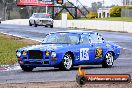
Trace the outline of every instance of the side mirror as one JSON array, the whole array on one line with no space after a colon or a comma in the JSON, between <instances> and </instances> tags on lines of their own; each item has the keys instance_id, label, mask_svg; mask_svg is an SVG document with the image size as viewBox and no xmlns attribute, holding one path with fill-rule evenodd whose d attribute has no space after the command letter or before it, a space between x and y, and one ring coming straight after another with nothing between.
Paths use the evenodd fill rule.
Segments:
<instances>
[{"instance_id":1,"label":"side mirror","mask_svg":"<svg viewBox=\"0 0 132 88\"><path fill-rule=\"evenodd\" d=\"M46 39L44 38L42 41L42 43L45 43Z\"/></svg>"},{"instance_id":2,"label":"side mirror","mask_svg":"<svg viewBox=\"0 0 132 88\"><path fill-rule=\"evenodd\" d=\"M105 40L103 39L105 38L102 38L103 44Z\"/></svg>"}]
</instances>

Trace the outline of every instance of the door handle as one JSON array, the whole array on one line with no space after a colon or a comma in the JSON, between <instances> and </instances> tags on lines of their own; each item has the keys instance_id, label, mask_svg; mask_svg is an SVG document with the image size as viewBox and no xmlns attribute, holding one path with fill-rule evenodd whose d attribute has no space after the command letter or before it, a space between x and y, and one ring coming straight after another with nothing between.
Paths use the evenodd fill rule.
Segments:
<instances>
[{"instance_id":1,"label":"door handle","mask_svg":"<svg viewBox=\"0 0 132 88\"><path fill-rule=\"evenodd\" d=\"M93 47L93 44L89 45Z\"/></svg>"}]
</instances>

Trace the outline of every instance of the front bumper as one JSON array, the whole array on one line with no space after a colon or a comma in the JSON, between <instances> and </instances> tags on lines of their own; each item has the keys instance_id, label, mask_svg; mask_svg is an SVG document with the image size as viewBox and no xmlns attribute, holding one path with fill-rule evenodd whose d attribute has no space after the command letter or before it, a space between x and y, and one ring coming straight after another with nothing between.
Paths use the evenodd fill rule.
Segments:
<instances>
[{"instance_id":1,"label":"front bumper","mask_svg":"<svg viewBox=\"0 0 132 88\"><path fill-rule=\"evenodd\" d=\"M21 60L17 62L21 65L29 66L42 67L50 67L59 65L60 62L56 59L58 58L52 58L49 60L43 60L45 59L38 60L34 59L26 60Z\"/></svg>"},{"instance_id":2,"label":"front bumper","mask_svg":"<svg viewBox=\"0 0 132 88\"><path fill-rule=\"evenodd\" d=\"M51 21L45 20L41 20L36 23L39 25L53 25L53 22Z\"/></svg>"},{"instance_id":3,"label":"front bumper","mask_svg":"<svg viewBox=\"0 0 132 88\"><path fill-rule=\"evenodd\" d=\"M28 51L21 51L22 54L19 58L19 56L17 56L18 63L21 65L31 66L40 67L49 67L59 65L61 63L63 56L63 54L59 53L57 53L56 57L52 57L51 54L52 51L46 51L34 50L30 50ZM20 51L16 51L19 52L20 52Z\"/></svg>"}]
</instances>

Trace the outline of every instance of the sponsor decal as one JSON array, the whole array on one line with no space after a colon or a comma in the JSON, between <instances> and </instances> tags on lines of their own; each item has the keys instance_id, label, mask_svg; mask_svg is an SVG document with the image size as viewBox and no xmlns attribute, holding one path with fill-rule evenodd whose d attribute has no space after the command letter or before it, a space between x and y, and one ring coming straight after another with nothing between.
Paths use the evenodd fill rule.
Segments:
<instances>
[{"instance_id":1,"label":"sponsor decal","mask_svg":"<svg viewBox=\"0 0 132 88\"><path fill-rule=\"evenodd\" d=\"M85 70L82 70L81 67L79 67L78 72L76 76L76 81L79 85L83 85L87 83L130 83L131 81L131 76L128 74L86 74Z\"/></svg>"},{"instance_id":2,"label":"sponsor decal","mask_svg":"<svg viewBox=\"0 0 132 88\"><path fill-rule=\"evenodd\" d=\"M102 57L103 56L103 52L102 48L96 48L95 53L95 58L97 59Z\"/></svg>"}]
</instances>

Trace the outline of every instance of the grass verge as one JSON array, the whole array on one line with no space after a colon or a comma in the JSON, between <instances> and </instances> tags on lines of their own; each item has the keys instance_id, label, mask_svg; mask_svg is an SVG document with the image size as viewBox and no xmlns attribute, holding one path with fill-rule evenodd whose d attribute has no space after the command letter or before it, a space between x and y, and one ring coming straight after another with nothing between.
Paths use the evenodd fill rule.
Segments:
<instances>
[{"instance_id":1,"label":"grass verge","mask_svg":"<svg viewBox=\"0 0 132 88\"><path fill-rule=\"evenodd\" d=\"M1 34L0 35L0 65L5 65L10 64L8 65L16 64L17 63L16 54L16 50L21 47L24 47L29 45L38 44L38 42L26 39L15 37L7 35Z\"/></svg>"},{"instance_id":2,"label":"grass verge","mask_svg":"<svg viewBox=\"0 0 132 88\"><path fill-rule=\"evenodd\" d=\"M115 21L121 21L132 22L132 17L110 17L108 18L92 18L94 19L86 18L80 18L80 20L102 20Z\"/></svg>"}]
</instances>

